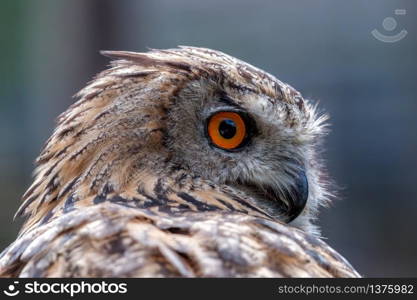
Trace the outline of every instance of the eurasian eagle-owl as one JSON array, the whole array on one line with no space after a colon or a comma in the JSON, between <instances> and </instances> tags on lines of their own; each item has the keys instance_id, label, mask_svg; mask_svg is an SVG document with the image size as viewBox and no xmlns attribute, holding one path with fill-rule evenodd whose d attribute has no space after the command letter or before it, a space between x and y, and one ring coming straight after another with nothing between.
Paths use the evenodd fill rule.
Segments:
<instances>
[{"instance_id":1,"label":"eurasian eagle-owl","mask_svg":"<svg viewBox=\"0 0 417 300\"><path fill-rule=\"evenodd\" d=\"M146 53L107 51L102 53L114 59L111 68L101 73L77 95L78 101L59 117L57 127L38 158L34 182L25 194L23 203L17 214L28 216L16 241L3 251L0 261L1 276L59 277L134 276L282 277L359 276L349 263L318 238L318 229L313 223L319 206L328 202L329 194L317 150L325 129L326 116L318 116L316 107L303 98L299 92L267 73L235 58L214 50L191 47L179 47L178 49L152 50Z\"/></svg>"}]
</instances>

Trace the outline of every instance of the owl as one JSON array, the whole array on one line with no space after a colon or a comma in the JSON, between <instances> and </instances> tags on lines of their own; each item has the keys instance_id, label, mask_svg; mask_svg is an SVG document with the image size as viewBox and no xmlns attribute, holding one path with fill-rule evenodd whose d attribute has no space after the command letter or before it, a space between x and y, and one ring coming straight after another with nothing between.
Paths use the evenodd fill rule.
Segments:
<instances>
[{"instance_id":1,"label":"owl","mask_svg":"<svg viewBox=\"0 0 417 300\"><path fill-rule=\"evenodd\" d=\"M27 216L18 237L0 256L0 275L7 277L355 277L360 276L347 261L320 239L319 228L314 224L319 206L326 205L331 195L319 152L322 139L326 132L326 115L319 115L318 109L293 88L258 68L218 51L202 48L183 46L175 49L154 50L144 53L109 51L101 52L113 60L109 69L102 72L75 96L79 99L59 116L57 126L38 158L33 183L23 197L24 201L16 215Z\"/></svg>"}]
</instances>

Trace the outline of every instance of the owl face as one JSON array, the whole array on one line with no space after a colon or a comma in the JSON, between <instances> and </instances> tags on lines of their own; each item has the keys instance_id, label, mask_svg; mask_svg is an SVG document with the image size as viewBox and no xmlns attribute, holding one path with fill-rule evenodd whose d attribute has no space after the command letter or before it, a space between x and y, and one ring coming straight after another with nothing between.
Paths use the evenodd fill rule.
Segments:
<instances>
[{"instance_id":1,"label":"owl face","mask_svg":"<svg viewBox=\"0 0 417 300\"><path fill-rule=\"evenodd\" d=\"M199 80L189 83L175 98L175 104L168 114L167 147L173 152L171 164L185 168L194 175L219 185L224 185L245 194L254 200L256 205L278 219L289 222L297 218L303 211L314 190L309 192L309 176L315 176L314 168L310 161L313 145L308 136L303 136L303 128L307 122L303 112L298 106L290 107L284 103L272 101L265 95L254 93L245 93L238 89L228 88L228 85L214 80ZM292 123L288 121L290 114Z\"/></svg>"}]
</instances>

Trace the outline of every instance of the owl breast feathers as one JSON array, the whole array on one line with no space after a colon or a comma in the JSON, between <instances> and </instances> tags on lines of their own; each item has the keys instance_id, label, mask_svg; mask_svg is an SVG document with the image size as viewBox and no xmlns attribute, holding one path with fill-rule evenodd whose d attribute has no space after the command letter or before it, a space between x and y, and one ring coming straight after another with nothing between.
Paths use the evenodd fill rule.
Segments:
<instances>
[{"instance_id":1,"label":"owl breast feathers","mask_svg":"<svg viewBox=\"0 0 417 300\"><path fill-rule=\"evenodd\" d=\"M38 158L34 181L23 197L24 201L16 215L26 215L26 220L16 240L0 255L0 275L12 277L238 277L355 277L359 276L346 260L319 239L319 229L314 224L319 206L327 204L331 196L321 160L318 155L322 138L326 132L326 115L318 115L316 107L303 98L299 92L267 73L235 58L214 50L191 47L179 47L178 49L152 50L146 53L107 51L102 53L114 59L110 68L101 73L77 95L78 101L58 117L58 124Z\"/></svg>"}]
</instances>

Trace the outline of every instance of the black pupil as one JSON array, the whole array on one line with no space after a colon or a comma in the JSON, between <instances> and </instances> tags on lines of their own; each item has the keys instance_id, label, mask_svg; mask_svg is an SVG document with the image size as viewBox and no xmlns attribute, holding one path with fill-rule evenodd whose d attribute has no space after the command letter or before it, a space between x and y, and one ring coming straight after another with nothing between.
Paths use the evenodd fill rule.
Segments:
<instances>
[{"instance_id":1,"label":"black pupil","mask_svg":"<svg viewBox=\"0 0 417 300\"><path fill-rule=\"evenodd\" d=\"M222 137L226 139L230 139L234 137L236 135L236 131L237 131L235 122L229 119L228 119L221 121L221 122L219 126L219 132Z\"/></svg>"}]
</instances>

